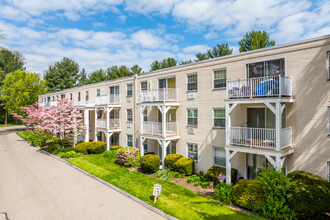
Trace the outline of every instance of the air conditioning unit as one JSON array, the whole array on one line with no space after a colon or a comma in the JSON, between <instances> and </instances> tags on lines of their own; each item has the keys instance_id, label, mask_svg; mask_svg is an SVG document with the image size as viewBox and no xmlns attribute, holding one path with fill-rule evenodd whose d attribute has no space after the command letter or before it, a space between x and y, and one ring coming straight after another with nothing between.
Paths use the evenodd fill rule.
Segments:
<instances>
[{"instance_id":1,"label":"air conditioning unit","mask_svg":"<svg viewBox=\"0 0 330 220\"><path fill-rule=\"evenodd\" d=\"M191 127L188 127L187 129L187 133L190 134L195 134L195 128Z\"/></svg>"},{"instance_id":2,"label":"air conditioning unit","mask_svg":"<svg viewBox=\"0 0 330 220\"><path fill-rule=\"evenodd\" d=\"M188 93L187 96L188 99L195 99L195 93Z\"/></svg>"}]
</instances>

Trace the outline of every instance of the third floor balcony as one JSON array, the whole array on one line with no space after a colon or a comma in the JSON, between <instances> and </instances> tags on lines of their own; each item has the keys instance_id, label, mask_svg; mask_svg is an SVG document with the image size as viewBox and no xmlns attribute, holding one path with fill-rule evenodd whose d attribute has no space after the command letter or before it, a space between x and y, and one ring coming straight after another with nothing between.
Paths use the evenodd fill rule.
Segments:
<instances>
[{"instance_id":1,"label":"third floor balcony","mask_svg":"<svg viewBox=\"0 0 330 220\"><path fill-rule=\"evenodd\" d=\"M226 99L240 99L251 98L274 97L288 97L292 96L292 77L278 75L276 76L269 76L252 78L242 79L227 81L226 92Z\"/></svg>"}]
</instances>

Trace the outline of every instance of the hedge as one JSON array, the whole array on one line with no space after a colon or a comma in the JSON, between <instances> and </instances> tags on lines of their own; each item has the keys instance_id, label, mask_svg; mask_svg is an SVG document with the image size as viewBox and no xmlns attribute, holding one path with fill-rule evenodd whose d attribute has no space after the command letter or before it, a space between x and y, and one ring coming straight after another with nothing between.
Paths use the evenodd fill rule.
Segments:
<instances>
[{"instance_id":1,"label":"hedge","mask_svg":"<svg viewBox=\"0 0 330 220\"><path fill-rule=\"evenodd\" d=\"M166 156L165 159L165 166L171 170L172 170L172 167L175 162L179 159L183 157L182 155L178 154L170 154Z\"/></svg>"},{"instance_id":2,"label":"hedge","mask_svg":"<svg viewBox=\"0 0 330 220\"><path fill-rule=\"evenodd\" d=\"M88 148L91 142L83 142L81 143L76 145L75 148L74 148L76 152L79 152L85 154L85 155L88 154Z\"/></svg>"},{"instance_id":3,"label":"hedge","mask_svg":"<svg viewBox=\"0 0 330 220\"><path fill-rule=\"evenodd\" d=\"M112 146L111 145L110 150L118 150L123 147L121 146Z\"/></svg>"},{"instance_id":4,"label":"hedge","mask_svg":"<svg viewBox=\"0 0 330 220\"><path fill-rule=\"evenodd\" d=\"M145 155L140 158L140 165L143 172L148 173L154 173L158 171L160 166L160 157L156 155L150 154L149 155Z\"/></svg>"},{"instance_id":5,"label":"hedge","mask_svg":"<svg viewBox=\"0 0 330 220\"><path fill-rule=\"evenodd\" d=\"M290 208L294 210L298 213L300 219L312 219L319 218L322 214L326 212L330 212L330 183L329 181L318 176L304 171L293 171L287 175L293 185L289 191L287 197L289 204Z\"/></svg>"},{"instance_id":6,"label":"hedge","mask_svg":"<svg viewBox=\"0 0 330 220\"><path fill-rule=\"evenodd\" d=\"M192 160L188 157L183 157L174 162L172 169L173 171L178 172L182 174L188 175L192 175L194 173L195 169L195 161Z\"/></svg>"},{"instance_id":7,"label":"hedge","mask_svg":"<svg viewBox=\"0 0 330 220\"><path fill-rule=\"evenodd\" d=\"M88 153L91 154L99 154L104 152L105 150L106 152L106 143L104 142L90 142L89 146L87 148Z\"/></svg>"},{"instance_id":8,"label":"hedge","mask_svg":"<svg viewBox=\"0 0 330 220\"><path fill-rule=\"evenodd\" d=\"M233 196L234 202L238 205L242 207L253 211L254 210L264 203L265 198L264 194L263 187L260 181L256 180L245 179L237 182L237 183L234 187L233 192Z\"/></svg>"},{"instance_id":9,"label":"hedge","mask_svg":"<svg viewBox=\"0 0 330 220\"><path fill-rule=\"evenodd\" d=\"M209 181L211 181L215 183L213 184L217 184L219 183L219 179L217 178L220 174L225 175L226 175L226 168L217 166L212 166L212 167L208 169L206 175ZM232 168L231 171L231 176L232 182L236 182L237 176L237 169Z\"/></svg>"}]
</instances>

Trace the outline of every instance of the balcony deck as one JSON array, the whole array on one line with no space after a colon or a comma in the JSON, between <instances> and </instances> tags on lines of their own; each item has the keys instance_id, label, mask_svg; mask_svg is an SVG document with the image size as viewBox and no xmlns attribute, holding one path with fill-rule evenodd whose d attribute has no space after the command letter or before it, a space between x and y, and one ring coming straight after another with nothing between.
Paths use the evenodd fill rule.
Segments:
<instances>
[{"instance_id":1,"label":"balcony deck","mask_svg":"<svg viewBox=\"0 0 330 220\"><path fill-rule=\"evenodd\" d=\"M150 136L161 137L163 136L162 127L162 123L160 122L143 122L143 128L141 133L144 135ZM176 122L166 122L166 137L177 136L179 135L179 123L178 121Z\"/></svg>"},{"instance_id":2,"label":"balcony deck","mask_svg":"<svg viewBox=\"0 0 330 220\"><path fill-rule=\"evenodd\" d=\"M233 80L231 81L227 81L226 92L226 99L247 99L254 98L277 97L292 97L292 77L290 77L278 75L279 76L270 76L253 78Z\"/></svg>"},{"instance_id":3,"label":"balcony deck","mask_svg":"<svg viewBox=\"0 0 330 220\"><path fill-rule=\"evenodd\" d=\"M118 94L108 94L106 95L96 96L96 101L95 105L113 105L120 106L120 95Z\"/></svg>"},{"instance_id":4,"label":"balcony deck","mask_svg":"<svg viewBox=\"0 0 330 220\"><path fill-rule=\"evenodd\" d=\"M114 130L116 131L121 129L120 126L120 120L119 118L113 119L109 119L109 128L107 128L107 123L106 119L102 118L96 120L96 129L107 130Z\"/></svg>"},{"instance_id":5,"label":"balcony deck","mask_svg":"<svg viewBox=\"0 0 330 220\"><path fill-rule=\"evenodd\" d=\"M141 91L140 100L141 103L148 103L167 102L178 102L178 89L176 88L161 88L163 89L149 90L145 90Z\"/></svg>"}]
</instances>

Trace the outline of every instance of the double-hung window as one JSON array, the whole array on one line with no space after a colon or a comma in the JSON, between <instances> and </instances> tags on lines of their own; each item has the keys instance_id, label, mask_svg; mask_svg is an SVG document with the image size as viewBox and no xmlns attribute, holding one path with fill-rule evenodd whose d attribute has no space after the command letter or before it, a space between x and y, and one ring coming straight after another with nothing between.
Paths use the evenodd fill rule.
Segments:
<instances>
[{"instance_id":1,"label":"double-hung window","mask_svg":"<svg viewBox=\"0 0 330 220\"><path fill-rule=\"evenodd\" d=\"M147 90L147 81L143 81L142 83L141 81L141 91L143 91Z\"/></svg>"},{"instance_id":2,"label":"double-hung window","mask_svg":"<svg viewBox=\"0 0 330 220\"><path fill-rule=\"evenodd\" d=\"M81 94L82 93L78 92L78 101L82 100L81 99Z\"/></svg>"},{"instance_id":3,"label":"double-hung window","mask_svg":"<svg viewBox=\"0 0 330 220\"><path fill-rule=\"evenodd\" d=\"M197 77L197 73L193 73L195 74L191 74L187 75L187 91L197 91L198 86L197 83L198 78Z\"/></svg>"},{"instance_id":4,"label":"double-hung window","mask_svg":"<svg viewBox=\"0 0 330 220\"><path fill-rule=\"evenodd\" d=\"M148 110L146 110L148 109L144 110L143 115L143 121L146 122L148 121Z\"/></svg>"},{"instance_id":5,"label":"double-hung window","mask_svg":"<svg viewBox=\"0 0 330 220\"><path fill-rule=\"evenodd\" d=\"M61 97L62 101L65 97L65 94L62 94Z\"/></svg>"},{"instance_id":6,"label":"double-hung window","mask_svg":"<svg viewBox=\"0 0 330 220\"><path fill-rule=\"evenodd\" d=\"M187 125L190 126L197 126L198 124L198 110L196 109L187 109Z\"/></svg>"},{"instance_id":7,"label":"double-hung window","mask_svg":"<svg viewBox=\"0 0 330 220\"><path fill-rule=\"evenodd\" d=\"M223 128L225 127L225 109L214 109L214 127L218 127Z\"/></svg>"},{"instance_id":8,"label":"double-hung window","mask_svg":"<svg viewBox=\"0 0 330 220\"><path fill-rule=\"evenodd\" d=\"M213 161L214 165L219 166L225 167L226 165L226 152L224 148L217 147L213 147Z\"/></svg>"},{"instance_id":9,"label":"double-hung window","mask_svg":"<svg viewBox=\"0 0 330 220\"><path fill-rule=\"evenodd\" d=\"M127 145L128 147L132 147L133 145L133 136L129 134L127 136Z\"/></svg>"},{"instance_id":10,"label":"double-hung window","mask_svg":"<svg viewBox=\"0 0 330 220\"><path fill-rule=\"evenodd\" d=\"M72 93L70 93L70 100L72 100Z\"/></svg>"},{"instance_id":11,"label":"double-hung window","mask_svg":"<svg viewBox=\"0 0 330 220\"><path fill-rule=\"evenodd\" d=\"M198 161L198 146L197 144L189 143L187 144L188 150L188 157L193 160L197 163Z\"/></svg>"},{"instance_id":12,"label":"double-hung window","mask_svg":"<svg viewBox=\"0 0 330 220\"><path fill-rule=\"evenodd\" d=\"M214 73L214 84L213 82L214 89L222 88L226 88L226 69L218 69L220 70L215 70Z\"/></svg>"},{"instance_id":13,"label":"double-hung window","mask_svg":"<svg viewBox=\"0 0 330 220\"><path fill-rule=\"evenodd\" d=\"M127 122L132 122L133 120L133 113L132 109L127 109Z\"/></svg>"},{"instance_id":14,"label":"double-hung window","mask_svg":"<svg viewBox=\"0 0 330 220\"><path fill-rule=\"evenodd\" d=\"M85 96L87 102L89 99L89 91L86 91L86 98Z\"/></svg>"},{"instance_id":15,"label":"double-hung window","mask_svg":"<svg viewBox=\"0 0 330 220\"><path fill-rule=\"evenodd\" d=\"M127 84L127 97L132 97L132 92L133 94L132 88L132 84Z\"/></svg>"},{"instance_id":16,"label":"double-hung window","mask_svg":"<svg viewBox=\"0 0 330 220\"><path fill-rule=\"evenodd\" d=\"M100 89L97 89L97 96L100 96Z\"/></svg>"}]
</instances>

